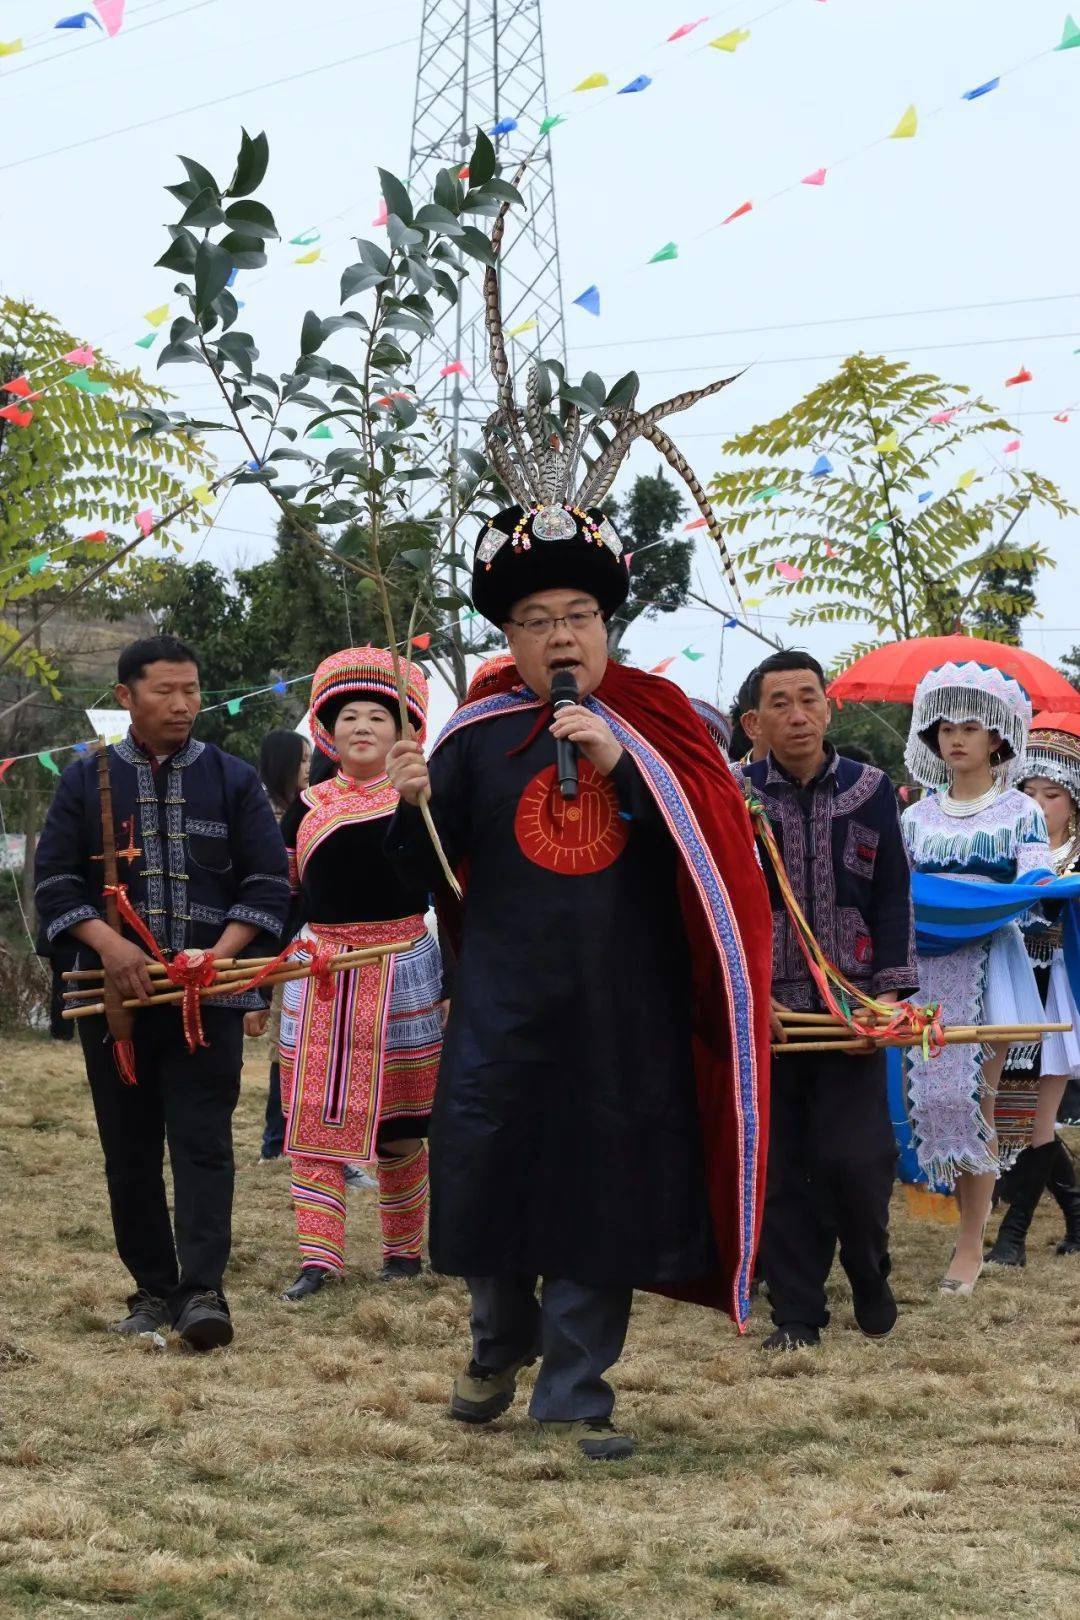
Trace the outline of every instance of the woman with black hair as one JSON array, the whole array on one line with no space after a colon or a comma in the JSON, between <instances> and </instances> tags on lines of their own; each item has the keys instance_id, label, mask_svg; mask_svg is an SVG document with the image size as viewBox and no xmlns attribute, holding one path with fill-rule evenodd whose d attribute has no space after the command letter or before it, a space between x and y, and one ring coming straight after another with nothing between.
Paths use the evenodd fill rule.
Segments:
<instances>
[{"instance_id":1,"label":"woman with black hair","mask_svg":"<svg viewBox=\"0 0 1080 1620\"><path fill-rule=\"evenodd\" d=\"M311 754L311 744L298 732L282 728L275 728L267 733L261 745L259 771L260 779L279 825L285 812L307 784ZM275 991L270 991L271 999L265 1008L245 1015L244 1024L245 1035L252 1039L269 1034L273 1055L270 1067L264 1129L259 1164L282 1157L285 1125L281 1106L278 1046L280 1031L280 999Z\"/></svg>"}]
</instances>

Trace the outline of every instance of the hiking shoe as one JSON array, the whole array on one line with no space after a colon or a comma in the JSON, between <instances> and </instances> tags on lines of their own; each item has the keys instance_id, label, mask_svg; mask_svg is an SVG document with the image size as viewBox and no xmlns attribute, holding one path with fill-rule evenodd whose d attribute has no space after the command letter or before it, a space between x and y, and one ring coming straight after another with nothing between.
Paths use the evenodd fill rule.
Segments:
<instances>
[{"instance_id":1,"label":"hiking shoe","mask_svg":"<svg viewBox=\"0 0 1080 1620\"><path fill-rule=\"evenodd\" d=\"M897 1305L888 1281L882 1277L877 1285L867 1289L852 1287L855 1319L862 1333L869 1338L881 1338L887 1336L895 1325L898 1315Z\"/></svg>"},{"instance_id":2,"label":"hiking shoe","mask_svg":"<svg viewBox=\"0 0 1080 1620\"><path fill-rule=\"evenodd\" d=\"M587 1459L594 1461L621 1461L633 1455L635 1448L633 1437L616 1429L610 1419L594 1419L559 1422L541 1421L538 1426L542 1434L572 1440Z\"/></svg>"},{"instance_id":3,"label":"hiking shoe","mask_svg":"<svg viewBox=\"0 0 1080 1620\"><path fill-rule=\"evenodd\" d=\"M455 1380L449 1410L452 1417L460 1421L479 1424L490 1422L504 1413L513 1401L518 1373L537 1359L537 1351L499 1371L486 1370L473 1359Z\"/></svg>"},{"instance_id":4,"label":"hiking shoe","mask_svg":"<svg viewBox=\"0 0 1080 1620\"><path fill-rule=\"evenodd\" d=\"M328 1268L316 1265L303 1267L293 1284L282 1293L281 1298L289 1302L298 1302L318 1292L334 1273Z\"/></svg>"},{"instance_id":5,"label":"hiking shoe","mask_svg":"<svg viewBox=\"0 0 1080 1620\"><path fill-rule=\"evenodd\" d=\"M803 1323L787 1323L778 1327L762 1342L762 1349L768 1351L792 1351L806 1347L817 1347L820 1342L820 1333L818 1328Z\"/></svg>"},{"instance_id":6,"label":"hiking shoe","mask_svg":"<svg viewBox=\"0 0 1080 1620\"><path fill-rule=\"evenodd\" d=\"M108 1325L107 1331L126 1337L133 1337L154 1334L169 1326L169 1311L165 1300L141 1288L128 1299L129 1314L124 1318Z\"/></svg>"},{"instance_id":7,"label":"hiking shoe","mask_svg":"<svg viewBox=\"0 0 1080 1620\"><path fill-rule=\"evenodd\" d=\"M412 1257L392 1256L385 1259L379 1274L378 1280L387 1283L415 1278L420 1275L422 1268L421 1259Z\"/></svg>"},{"instance_id":8,"label":"hiking shoe","mask_svg":"<svg viewBox=\"0 0 1080 1620\"><path fill-rule=\"evenodd\" d=\"M201 1352L228 1345L234 1337L234 1330L224 1298L218 1292L206 1291L191 1295L183 1307L175 1324L176 1333L190 1348Z\"/></svg>"}]
</instances>

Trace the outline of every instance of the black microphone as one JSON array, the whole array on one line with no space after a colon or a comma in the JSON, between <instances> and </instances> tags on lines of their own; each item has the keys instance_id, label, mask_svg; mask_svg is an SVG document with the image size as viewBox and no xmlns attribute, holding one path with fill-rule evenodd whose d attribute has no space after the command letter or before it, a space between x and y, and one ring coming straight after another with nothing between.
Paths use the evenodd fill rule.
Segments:
<instances>
[{"instance_id":1,"label":"black microphone","mask_svg":"<svg viewBox=\"0 0 1080 1620\"><path fill-rule=\"evenodd\" d=\"M576 745L566 738L556 738L556 768L561 796L566 800L576 799L578 791L578 751ZM554 672L550 685L550 699L556 716L566 707L576 705L578 701L578 688L572 670L562 669Z\"/></svg>"}]
</instances>

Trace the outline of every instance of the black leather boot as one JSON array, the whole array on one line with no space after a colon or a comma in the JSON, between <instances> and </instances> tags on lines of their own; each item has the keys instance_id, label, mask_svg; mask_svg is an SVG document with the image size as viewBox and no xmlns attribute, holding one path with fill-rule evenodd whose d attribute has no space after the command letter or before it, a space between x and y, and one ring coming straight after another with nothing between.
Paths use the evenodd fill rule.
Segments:
<instances>
[{"instance_id":1,"label":"black leather boot","mask_svg":"<svg viewBox=\"0 0 1080 1620\"><path fill-rule=\"evenodd\" d=\"M1026 1266L1025 1240L1039 1200L1046 1186L1055 1144L1049 1143L1036 1148L1026 1148L1017 1159L1010 1175L1010 1205L1000 1225L994 1244L985 1255L986 1264L1016 1267Z\"/></svg>"},{"instance_id":2,"label":"black leather boot","mask_svg":"<svg viewBox=\"0 0 1080 1620\"><path fill-rule=\"evenodd\" d=\"M1047 1186L1065 1216L1065 1237L1056 1247L1056 1253L1060 1255L1080 1254L1080 1188L1077 1184L1075 1161L1066 1144L1058 1136L1052 1145L1053 1153Z\"/></svg>"},{"instance_id":3,"label":"black leather boot","mask_svg":"<svg viewBox=\"0 0 1080 1620\"><path fill-rule=\"evenodd\" d=\"M282 1292L281 1299L290 1302L299 1302L320 1291L333 1274L327 1267L305 1265L291 1286Z\"/></svg>"}]
</instances>

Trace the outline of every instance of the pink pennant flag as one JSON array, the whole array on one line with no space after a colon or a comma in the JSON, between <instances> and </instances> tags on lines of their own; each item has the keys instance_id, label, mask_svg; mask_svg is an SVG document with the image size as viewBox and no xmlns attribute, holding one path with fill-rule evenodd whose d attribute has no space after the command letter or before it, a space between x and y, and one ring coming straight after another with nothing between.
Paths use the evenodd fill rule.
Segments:
<instances>
[{"instance_id":1,"label":"pink pennant flag","mask_svg":"<svg viewBox=\"0 0 1080 1620\"><path fill-rule=\"evenodd\" d=\"M832 547L830 543L826 541L825 544L825 557L831 559L835 559L840 556L840 552Z\"/></svg>"},{"instance_id":2,"label":"pink pennant flag","mask_svg":"<svg viewBox=\"0 0 1080 1620\"><path fill-rule=\"evenodd\" d=\"M685 37L707 20L707 17L700 17L692 22L688 22L681 25L667 37L667 42L673 42Z\"/></svg>"},{"instance_id":3,"label":"pink pennant flag","mask_svg":"<svg viewBox=\"0 0 1080 1620\"><path fill-rule=\"evenodd\" d=\"M0 781L2 781L7 771L16 761L16 757L8 757L0 761Z\"/></svg>"},{"instance_id":4,"label":"pink pennant flag","mask_svg":"<svg viewBox=\"0 0 1080 1620\"><path fill-rule=\"evenodd\" d=\"M684 532L690 532L707 526L707 521L703 516L698 519L688 522L684 526Z\"/></svg>"},{"instance_id":5,"label":"pink pennant flag","mask_svg":"<svg viewBox=\"0 0 1080 1620\"><path fill-rule=\"evenodd\" d=\"M64 362L79 366L87 366L94 363L94 350L90 345L77 346L61 357Z\"/></svg>"},{"instance_id":6,"label":"pink pennant flag","mask_svg":"<svg viewBox=\"0 0 1080 1620\"><path fill-rule=\"evenodd\" d=\"M721 222L725 225L740 217L745 215L752 211L753 205L752 201L748 200L738 207Z\"/></svg>"},{"instance_id":7,"label":"pink pennant flag","mask_svg":"<svg viewBox=\"0 0 1080 1620\"><path fill-rule=\"evenodd\" d=\"M1003 454L1009 454L1020 450L1021 444L1021 440L1017 438L1007 443L1003 448Z\"/></svg>"},{"instance_id":8,"label":"pink pennant flag","mask_svg":"<svg viewBox=\"0 0 1080 1620\"><path fill-rule=\"evenodd\" d=\"M1060 423L1068 423L1069 419L1069 414L1066 412L1062 412L1054 414L1053 420Z\"/></svg>"},{"instance_id":9,"label":"pink pennant flag","mask_svg":"<svg viewBox=\"0 0 1080 1620\"><path fill-rule=\"evenodd\" d=\"M775 564L775 571L782 579L788 582L799 582L805 575L805 571L786 561L780 561Z\"/></svg>"},{"instance_id":10,"label":"pink pennant flag","mask_svg":"<svg viewBox=\"0 0 1080 1620\"><path fill-rule=\"evenodd\" d=\"M94 0L94 4L109 37L114 37L119 31L123 23L125 6L125 0Z\"/></svg>"},{"instance_id":11,"label":"pink pennant flag","mask_svg":"<svg viewBox=\"0 0 1080 1620\"><path fill-rule=\"evenodd\" d=\"M648 673L660 675L664 673L675 660L677 655L672 655L651 668Z\"/></svg>"},{"instance_id":12,"label":"pink pennant flag","mask_svg":"<svg viewBox=\"0 0 1080 1620\"><path fill-rule=\"evenodd\" d=\"M945 425L951 422L954 417L959 411L960 407L955 407L937 411L928 418L929 423L935 425Z\"/></svg>"},{"instance_id":13,"label":"pink pennant flag","mask_svg":"<svg viewBox=\"0 0 1080 1620\"><path fill-rule=\"evenodd\" d=\"M381 199L378 213L371 221L372 225L376 227L385 226L388 219L388 209L385 199Z\"/></svg>"},{"instance_id":14,"label":"pink pennant flag","mask_svg":"<svg viewBox=\"0 0 1080 1620\"><path fill-rule=\"evenodd\" d=\"M143 537L148 537L153 530L154 522L154 516L152 507L147 507L136 514L135 521L138 528Z\"/></svg>"},{"instance_id":15,"label":"pink pennant flag","mask_svg":"<svg viewBox=\"0 0 1080 1620\"><path fill-rule=\"evenodd\" d=\"M1016 374L1005 380L1004 386L1009 387L1026 383L1033 380L1033 375L1026 367L1022 366Z\"/></svg>"},{"instance_id":16,"label":"pink pennant flag","mask_svg":"<svg viewBox=\"0 0 1080 1620\"><path fill-rule=\"evenodd\" d=\"M818 186L824 186L827 170L823 167L815 170L803 178L801 183L805 185Z\"/></svg>"},{"instance_id":17,"label":"pink pennant flag","mask_svg":"<svg viewBox=\"0 0 1080 1620\"><path fill-rule=\"evenodd\" d=\"M443 378L459 374L468 377L469 373L461 360L456 360L442 367L438 375Z\"/></svg>"}]
</instances>

